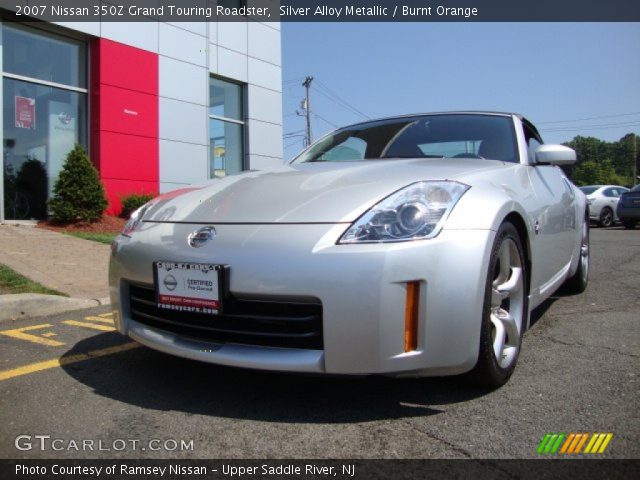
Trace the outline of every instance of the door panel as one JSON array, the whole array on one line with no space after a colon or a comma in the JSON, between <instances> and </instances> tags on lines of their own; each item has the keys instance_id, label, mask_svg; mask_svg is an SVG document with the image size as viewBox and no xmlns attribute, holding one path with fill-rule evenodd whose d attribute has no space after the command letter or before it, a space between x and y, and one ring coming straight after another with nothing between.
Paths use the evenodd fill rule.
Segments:
<instances>
[{"instance_id":1,"label":"door panel","mask_svg":"<svg viewBox=\"0 0 640 480\"><path fill-rule=\"evenodd\" d=\"M539 205L538 211L533 213L534 220L538 226L538 232L535 236L532 243L533 256L532 275L532 288L538 288L546 284L570 261L572 256L576 229L575 212L575 194L559 167L538 165L530 169L530 177Z\"/></svg>"}]
</instances>

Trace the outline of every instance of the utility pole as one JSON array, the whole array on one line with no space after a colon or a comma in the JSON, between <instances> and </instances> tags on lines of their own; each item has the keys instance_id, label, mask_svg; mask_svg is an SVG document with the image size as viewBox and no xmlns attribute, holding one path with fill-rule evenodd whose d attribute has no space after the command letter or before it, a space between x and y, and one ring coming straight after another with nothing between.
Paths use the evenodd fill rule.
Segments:
<instances>
[{"instance_id":1,"label":"utility pole","mask_svg":"<svg viewBox=\"0 0 640 480\"><path fill-rule=\"evenodd\" d=\"M637 182L639 184L637 174L638 176L637 165L637 136L634 132L633 134L633 184L634 186Z\"/></svg>"},{"instance_id":2,"label":"utility pole","mask_svg":"<svg viewBox=\"0 0 640 480\"><path fill-rule=\"evenodd\" d=\"M306 89L305 111L306 113L306 146L310 145L312 141L311 120L310 95L310 87L313 80L313 76L307 76L302 84Z\"/></svg>"}]
</instances>

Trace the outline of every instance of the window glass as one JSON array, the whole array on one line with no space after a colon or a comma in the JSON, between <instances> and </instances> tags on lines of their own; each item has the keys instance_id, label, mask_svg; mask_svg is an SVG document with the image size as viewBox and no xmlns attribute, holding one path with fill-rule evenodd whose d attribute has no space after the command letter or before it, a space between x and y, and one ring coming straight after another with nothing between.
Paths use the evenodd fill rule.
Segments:
<instances>
[{"instance_id":1,"label":"window glass","mask_svg":"<svg viewBox=\"0 0 640 480\"><path fill-rule=\"evenodd\" d=\"M244 133L243 110L243 86L212 77L210 77L210 106L209 110L210 120L210 177L219 177L244 171Z\"/></svg>"},{"instance_id":2,"label":"window glass","mask_svg":"<svg viewBox=\"0 0 640 480\"><path fill-rule=\"evenodd\" d=\"M438 156L463 158L477 158L481 141L456 141L454 142L437 142L419 145L420 150L427 156Z\"/></svg>"},{"instance_id":3,"label":"window glass","mask_svg":"<svg viewBox=\"0 0 640 480\"><path fill-rule=\"evenodd\" d=\"M243 158L243 126L238 124L215 119L210 119L210 140L211 156L210 177L220 177L240 172L244 169Z\"/></svg>"},{"instance_id":4,"label":"window glass","mask_svg":"<svg viewBox=\"0 0 640 480\"><path fill-rule=\"evenodd\" d=\"M363 158L366 147L366 143L361 139L354 137L349 137L343 142L333 147L318 159L328 161L345 161Z\"/></svg>"},{"instance_id":5,"label":"window glass","mask_svg":"<svg viewBox=\"0 0 640 480\"><path fill-rule=\"evenodd\" d=\"M535 163L535 153L537 149L541 144L537 139L533 137L529 139L528 144L528 159L531 164Z\"/></svg>"},{"instance_id":6,"label":"window glass","mask_svg":"<svg viewBox=\"0 0 640 480\"><path fill-rule=\"evenodd\" d=\"M85 44L30 28L13 26L3 24L3 68L5 72L51 82L82 88L86 87L86 63Z\"/></svg>"},{"instance_id":7,"label":"window glass","mask_svg":"<svg viewBox=\"0 0 640 480\"><path fill-rule=\"evenodd\" d=\"M86 145L86 94L21 81L5 77L3 81L3 113L4 193L5 217L12 219L46 218L46 200L51 195L53 187L68 153L77 142Z\"/></svg>"},{"instance_id":8,"label":"window glass","mask_svg":"<svg viewBox=\"0 0 640 480\"><path fill-rule=\"evenodd\" d=\"M615 195L614 190L613 188L608 188L603 191L603 195L607 197L614 197L618 195Z\"/></svg>"},{"instance_id":9,"label":"window glass","mask_svg":"<svg viewBox=\"0 0 640 480\"><path fill-rule=\"evenodd\" d=\"M589 195L595 192L598 188L597 186L590 186L586 187L580 187L580 189L585 195Z\"/></svg>"},{"instance_id":10,"label":"window glass","mask_svg":"<svg viewBox=\"0 0 640 480\"><path fill-rule=\"evenodd\" d=\"M243 119L242 114L242 88L240 85L228 82L212 77L210 80L210 103L209 114L217 116L241 121Z\"/></svg>"},{"instance_id":11,"label":"window glass","mask_svg":"<svg viewBox=\"0 0 640 480\"><path fill-rule=\"evenodd\" d=\"M506 116L473 114L444 114L394 118L364 123L337 130L312 146L294 160L298 162L344 160L344 158L332 158L326 155L339 146L345 145L349 139L357 139L361 147L357 150L358 156L352 160L391 158L415 158L444 157L448 158L478 156L483 158L514 162L518 160L513 124L511 118Z\"/></svg>"}]
</instances>

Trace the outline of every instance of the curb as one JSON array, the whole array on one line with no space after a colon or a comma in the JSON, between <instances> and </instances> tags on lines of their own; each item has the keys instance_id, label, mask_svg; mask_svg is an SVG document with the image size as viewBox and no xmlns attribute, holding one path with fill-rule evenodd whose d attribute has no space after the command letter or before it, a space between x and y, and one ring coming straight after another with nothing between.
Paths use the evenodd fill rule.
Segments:
<instances>
[{"instance_id":1,"label":"curb","mask_svg":"<svg viewBox=\"0 0 640 480\"><path fill-rule=\"evenodd\" d=\"M72 298L54 295L50 295L26 293L24 294L14 294L0 295L0 322L9 321L41 316L58 314L70 311L80 310L110 304L110 298L106 297L97 299L90 299Z\"/></svg>"}]
</instances>

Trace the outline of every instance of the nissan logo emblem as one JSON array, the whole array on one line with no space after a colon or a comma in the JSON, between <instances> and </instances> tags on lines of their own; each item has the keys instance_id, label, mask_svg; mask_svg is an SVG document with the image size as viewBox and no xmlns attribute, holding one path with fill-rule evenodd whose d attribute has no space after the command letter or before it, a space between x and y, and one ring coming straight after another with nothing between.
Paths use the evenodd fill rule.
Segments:
<instances>
[{"instance_id":1,"label":"nissan logo emblem","mask_svg":"<svg viewBox=\"0 0 640 480\"><path fill-rule=\"evenodd\" d=\"M216 229L212 226L207 226L198 229L191 233L188 237L188 242L190 246L195 248L199 248L203 246L209 241L213 239L216 235Z\"/></svg>"},{"instance_id":2,"label":"nissan logo emblem","mask_svg":"<svg viewBox=\"0 0 640 480\"><path fill-rule=\"evenodd\" d=\"M169 275L164 278L163 283L167 290L172 291L177 287L177 282L176 278L172 275Z\"/></svg>"}]
</instances>

